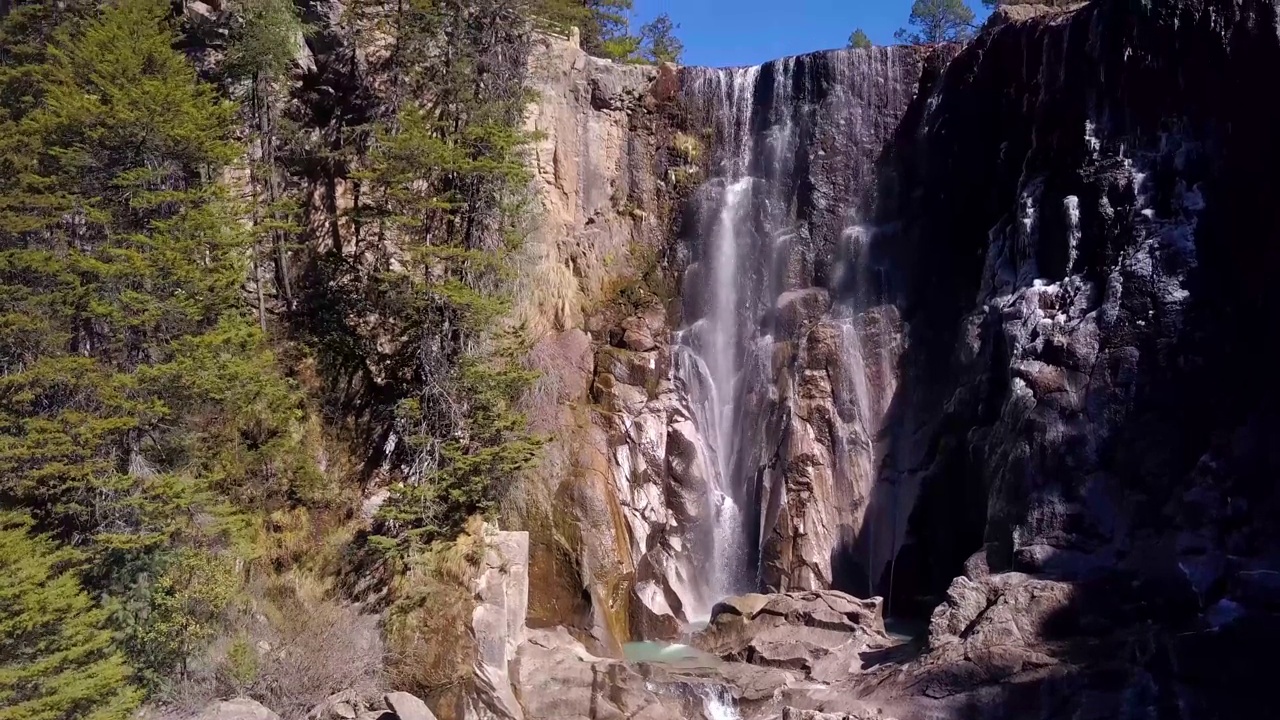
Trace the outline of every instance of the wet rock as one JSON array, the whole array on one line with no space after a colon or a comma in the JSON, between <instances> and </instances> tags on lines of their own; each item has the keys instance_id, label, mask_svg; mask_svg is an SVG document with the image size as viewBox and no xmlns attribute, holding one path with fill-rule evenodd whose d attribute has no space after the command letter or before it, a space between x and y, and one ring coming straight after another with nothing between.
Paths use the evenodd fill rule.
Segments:
<instances>
[{"instance_id":1,"label":"wet rock","mask_svg":"<svg viewBox=\"0 0 1280 720\"><path fill-rule=\"evenodd\" d=\"M693 715L687 700L678 695L659 693L653 681L626 664L593 656L579 643L561 629L551 631L530 630L528 641L520 649L518 674L525 717L529 720L597 720L603 718L645 718L653 720L682 720Z\"/></svg>"},{"instance_id":2,"label":"wet rock","mask_svg":"<svg viewBox=\"0 0 1280 720\"><path fill-rule=\"evenodd\" d=\"M1248 607L1270 612L1280 612L1280 571L1268 570L1247 570L1237 573L1232 581L1232 596L1240 604Z\"/></svg>"},{"instance_id":3,"label":"wet rock","mask_svg":"<svg viewBox=\"0 0 1280 720\"><path fill-rule=\"evenodd\" d=\"M799 338L803 330L820 320L831 307L829 292L824 288L808 288L801 290L789 291L781 294L776 301L774 311L775 326L782 336L788 338Z\"/></svg>"}]
</instances>

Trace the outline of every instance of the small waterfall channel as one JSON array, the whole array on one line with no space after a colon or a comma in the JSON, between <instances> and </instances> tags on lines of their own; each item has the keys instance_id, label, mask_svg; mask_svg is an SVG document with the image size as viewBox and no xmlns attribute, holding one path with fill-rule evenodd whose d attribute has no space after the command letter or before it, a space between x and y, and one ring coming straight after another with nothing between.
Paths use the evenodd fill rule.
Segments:
<instances>
[{"instance_id":1,"label":"small waterfall channel","mask_svg":"<svg viewBox=\"0 0 1280 720\"><path fill-rule=\"evenodd\" d=\"M645 641L628 643L624 647L624 655L629 662L658 664L676 671L714 674L721 660L686 644ZM703 720L742 720L733 691L719 682L676 682L658 686L651 682L651 690L677 695L691 711L699 712Z\"/></svg>"}]
</instances>

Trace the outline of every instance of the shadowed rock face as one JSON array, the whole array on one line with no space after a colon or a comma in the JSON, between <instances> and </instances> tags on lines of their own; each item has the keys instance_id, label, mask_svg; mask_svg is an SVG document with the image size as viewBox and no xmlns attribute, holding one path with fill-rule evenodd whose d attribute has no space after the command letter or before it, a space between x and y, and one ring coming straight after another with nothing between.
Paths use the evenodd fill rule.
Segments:
<instances>
[{"instance_id":1,"label":"shadowed rock face","mask_svg":"<svg viewBox=\"0 0 1280 720\"><path fill-rule=\"evenodd\" d=\"M880 221L893 229L877 238L872 255L888 270L886 289L909 331L886 427L886 457L877 488L918 487L904 546L876 586L895 611L935 611L927 654L875 688L879 697L924 695L939 716L1019 717L1233 717L1264 706L1258 664L1280 632L1273 592L1253 595L1254 579L1277 569L1276 380L1265 348L1277 317L1267 269L1274 267L1280 218L1274 167L1280 152L1271 135L1280 113L1269 101L1280 85L1276 12L1271 3L1159 0L1148 3L1108 2L1005 24L979 37L953 60L933 92L901 127L884 184Z\"/></svg>"}]
</instances>

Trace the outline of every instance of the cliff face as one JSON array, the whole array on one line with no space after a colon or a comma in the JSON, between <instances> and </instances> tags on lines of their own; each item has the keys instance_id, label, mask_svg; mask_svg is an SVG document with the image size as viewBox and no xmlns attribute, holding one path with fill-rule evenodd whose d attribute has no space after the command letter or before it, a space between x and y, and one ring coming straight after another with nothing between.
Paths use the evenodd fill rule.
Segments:
<instances>
[{"instance_id":1,"label":"cliff face","mask_svg":"<svg viewBox=\"0 0 1280 720\"><path fill-rule=\"evenodd\" d=\"M994 717L1050 717L1055 703L1112 716L1226 717L1258 700L1252 659L1276 637L1277 537L1274 383L1264 347L1276 308L1266 282L1277 232L1275 110L1268 104L1280 55L1275 8L1264 2L1166 0L1013 8L968 47L927 57L906 49L818 55L735 71L685 70L682 79L686 127L703 128L704 173L681 216L667 270L681 277L678 312L638 314L597 358L593 391L607 443L606 462L627 531L646 623L668 614L683 619L717 590L831 588L885 595L891 614L933 618L927 653L864 678L854 692L905 712L960 713L976 704ZM697 588L686 547L729 571Z\"/></svg>"},{"instance_id":2,"label":"cliff face","mask_svg":"<svg viewBox=\"0 0 1280 720\"><path fill-rule=\"evenodd\" d=\"M1117 715L1139 707L1169 717L1225 717L1258 701L1255 676L1241 658L1258 657L1277 631L1274 588L1277 549L1274 399L1262 337L1276 316L1262 269L1273 263L1278 214L1274 203L1276 146L1268 138L1277 111L1254 100L1272 94L1280 51L1274 7L1253 2L1112 2L1006 24L980 37L953 60L915 125L903 126L888 173L876 257L889 274L886 290L909 328L889 429L881 502L891 507L901 487L920 486L897 562L875 587L902 611L928 610L951 585L934 621L928 660L945 680L920 680L933 698L953 694L964 676L1016 683L1037 671L1052 675L1070 664L1061 652L1044 651L1064 638L1093 633L1099 641L1086 656L1126 678L1123 692L1067 701L1069 681L989 716L1048 716L1052 702L1095 704ZM1002 597L1027 599L1010 613L1021 631L997 660L982 637ZM987 572L1029 573L1036 589ZM1142 646L1136 669L1115 658ZM1055 597L1036 610L1032 597Z\"/></svg>"},{"instance_id":3,"label":"cliff face","mask_svg":"<svg viewBox=\"0 0 1280 720\"><path fill-rule=\"evenodd\" d=\"M905 716L1058 717L1085 710L1099 717L1230 717L1257 702L1259 657L1280 635L1280 507L1276 507L1275 382L1266 351L1277 308L1267 282L1280 229L1273 95L1280 58L1276 9L1262 0L1117 0L1111 2L1016 4L968 47L825 52L736 70L628 68L589 58L572 42L541 40L532 70L533 192L543 212L525 246L518 311L535 344L529 361L543 376L528 405L536 430L553 438L539 470L507 497L502 524L529 531L529 625L568 626L596 654L617 654L627 638L673 636L729 593L833 588L885 597L888 614L931 620L922 654L876 651L801 705L841 713L840 696L878 703ZM344 117L368 112L365 59L334 23L313 38L298 102L307 105L320 144ZM305 168L311 246L344 246L353 191L340 168ZM562 632L523 646L553 671ZM338 3L310 3L309 18L337 17ZM584 665L576 682L598 692Z\"/></svg>"},{"instance_id":4,"label":"cliff face","mask_svg":"<svg viewBox=\"0 0 1280 720\"><path fill-rule=\"evenodd\" d=\"M553 437L540 469L507 503L508 522L529 527L533 536L532 623L536 626L572 625L599 651L616 653L630 635L628 609L640 547L651 528L624 475L616 471L608 435L615 425L597 411L598 386L609 365L608 340L627 319L649 339L631 342L642 354L617 375L643 388L642 373L655 373L659 362L653 332L660 338L666 323L659 303L645 288L647 277L653 278L669 234L672 193L666 182L668 126L677 84L671 69L618 65L587 56L574 40L544 38L532 59L533 90L539 95L527 114L527 129L535 134L533 191L542 210L535 230L526 242L517 293L521 321L536 341L529 360L543 375L529 402L535 430ZM653 326L650 332L641 317L631 317L643 307Z\"/></svg>"}]
</instances>

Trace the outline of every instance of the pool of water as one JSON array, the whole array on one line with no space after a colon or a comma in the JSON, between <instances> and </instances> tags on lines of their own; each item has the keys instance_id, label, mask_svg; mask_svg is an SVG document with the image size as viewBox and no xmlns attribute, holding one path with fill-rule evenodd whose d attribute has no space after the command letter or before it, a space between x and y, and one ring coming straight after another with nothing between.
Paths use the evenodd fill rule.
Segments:
<instances>
[{"instance_id":1,"label":"pool of water","mask_svg":"<svg viewBox=\"0 0 1280 720\"><path fill-rule=\"evenodd\" d=\"M627 642L623 647L623 657L629 662L661 664L684 669L703 668L713 668L719 665L720 660L714 656L686 644L651 641Z\"/></svg>"},{"instance_id":2,"label":"pool of water","mask_svg":"<svg viewBox=\"0 0 1280 720\"><path fill-rule=\"evenodd\" d=\"M886 617L884 623L886 631L890 638L899 644L908 643L918 638L926 636L928 632L928 620Z\"/></svg>"}]
</instances>

